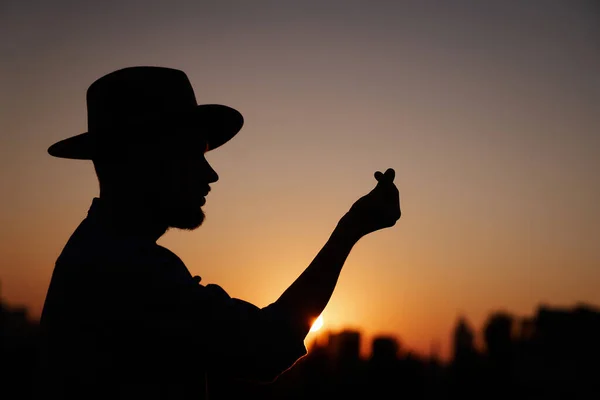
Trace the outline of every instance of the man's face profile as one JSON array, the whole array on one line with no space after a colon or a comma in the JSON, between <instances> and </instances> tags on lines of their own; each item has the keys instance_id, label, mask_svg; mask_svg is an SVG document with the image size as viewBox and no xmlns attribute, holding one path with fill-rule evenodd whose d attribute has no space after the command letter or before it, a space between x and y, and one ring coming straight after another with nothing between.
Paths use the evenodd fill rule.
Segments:
<instances>
[{"instance_id":1,"label":"man's face profile","mask_svg":"<svg viewBox=\"0 0 600 400\"><path fill-rule=\"evenodd\" d=\"M200 226L205 218L204 212L201 208L206 202L205 198L210 190L209 184L218 181L218 176L203 155L196 158L189 157L166 160L161 178L155 192L156 197L160 200L159 207L162 212L166 224L170 227L192 230Z\"/></svg>"},{"instance_id":2,"label":"man's face profile","mask_svg":"<svg viewBox=\"0 0 600 400\"><path fill-rule=\"evenodd\" d=\"M210 190L209 184L218 181L218 176L206 159L203 151L199 151L195 154L183 154L179 156L162 156L154 154L147 156L139 155L129 159L117 161L111 160L94 162L100 182L101 197L107 194L119 205L132 205L142 208L148 217L168 227L190 230L195 229L201 225L205 217L202 207L206 201L205 197Z\"/></svg>"}]
</instances>

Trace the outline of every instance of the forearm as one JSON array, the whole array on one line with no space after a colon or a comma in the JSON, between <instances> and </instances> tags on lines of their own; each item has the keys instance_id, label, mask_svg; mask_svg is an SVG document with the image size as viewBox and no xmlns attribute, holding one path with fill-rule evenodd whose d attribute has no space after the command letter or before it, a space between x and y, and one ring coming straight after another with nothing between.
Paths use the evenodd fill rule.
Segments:
<instances>
[{"instance_id":1,"label":"forearm","mask_svg":"<svg viewBox=\"0 0 600 400\"><path fill-rule=\"evenodd\" d=\"M277 306L299 324L306 335L309 330L313 319L320 315L328 303L333 293L343 266L351 250L361 236L344 217L337 225L327 242L307 268L280 297L277 301Z\"/></svg>"}]
</instances>

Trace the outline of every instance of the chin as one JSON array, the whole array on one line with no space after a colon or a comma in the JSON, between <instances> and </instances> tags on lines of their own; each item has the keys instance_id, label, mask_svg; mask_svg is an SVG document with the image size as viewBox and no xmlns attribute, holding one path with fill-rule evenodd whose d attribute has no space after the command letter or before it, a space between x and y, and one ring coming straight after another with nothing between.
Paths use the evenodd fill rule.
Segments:
<instances>
[{"instance_id":1,"label":"chin","mask_svg":"<svg viewBox=\"0 0 600 400\"><path fill-rule=\"evenodd\" d=\"M205 218L205 215L202 209L199 206L198 208L183 210L184 209L179 209L172 213L169 219L169 226L175 228L186 230L193 230L201 226Z\"/></svg>"}]
</instances>

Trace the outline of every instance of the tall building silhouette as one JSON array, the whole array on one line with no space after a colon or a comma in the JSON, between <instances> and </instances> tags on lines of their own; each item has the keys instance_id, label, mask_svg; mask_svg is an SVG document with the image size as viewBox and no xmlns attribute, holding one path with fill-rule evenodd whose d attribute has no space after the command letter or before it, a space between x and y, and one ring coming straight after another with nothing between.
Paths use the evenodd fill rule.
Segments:
<instances>
[{"instance_id":1,"label":"tall building silhouette","mask_svg":"<svg viewBox=\"0 0 600 400\"><path fill-rule=\"evenodd\" d=\"M473 356L475 352L475 336L474 331L470 326L466 318L460 317L455 328L453 338L453 361L456 363L468 362Z\"/></svg>"},{"instance_id":2,"label":"tall building silhouette","mask_svg":"<svg viewBox=\"0 0 600 400\"><path fill-rule=\"evenodd\" d=\"M581 305L571 308L563 308L544 306L539 307L535 316L521 322L521 337L519 337L519 359L517 369L520 380L547 387L550 392L566 387L571 389L596 387L600 373L600 309L585 305Z\"/></svg>"},{"instance_id":3,"label":"tall building silhouette","mask_svg":"<svg viewBox=\"0 0 600 400\"><path fill-rule=\"evenodd\" d=\"M372 345L371 360L378 363L387 363L396 361L398 357L399 349L399 345L397 339L393 337L381 336L373 339Z\"/></svg>"},{"instance_id":4,"label":"tall building silhouette","mask_svg":"<svg viewBox=\"0 0 600 400\"><path fill-rule=\"evenodd\" d=\"M0 297L0 398L6 393L15 393L20 398L27 398L31 393L32 381L38 359L38 324L30 320L26 308L7 305Z\"/></svg>"},{"instance_id":5,"label":"tall building silhouette","mask_svg":"<svg viewBox=\"0 0 600 400\"><path fill-rule=\"evenodd\" d=\"M330 351L330 355L334 361L338 364L357 363L360 359L360 345L361 337L360 332L352 330L345 330L338 333L330 333L329 338L328 347Z\"/></svg>"}]
</instances>

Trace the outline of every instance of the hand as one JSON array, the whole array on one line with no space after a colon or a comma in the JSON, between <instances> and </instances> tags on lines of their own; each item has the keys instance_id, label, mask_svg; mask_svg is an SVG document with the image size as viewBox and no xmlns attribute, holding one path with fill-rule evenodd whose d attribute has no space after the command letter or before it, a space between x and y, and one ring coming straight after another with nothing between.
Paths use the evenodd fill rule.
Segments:
<instances>
[{"instance_id":1,"label":"hand","mask_svg":"<svg viewBox=\"0 0 600 400\"><path fill-rule=\"evenodd\" d=\"M383 174L379 171L375 172L374 176L378 182L375 188L370 192L355 202L343 219L348 224L347 227L358 233L359 237L378 230L394 226L396 222L401 216L399 196L399 192L394 183L395 171L390 168Z\"/></svg>"}]
</instances>

